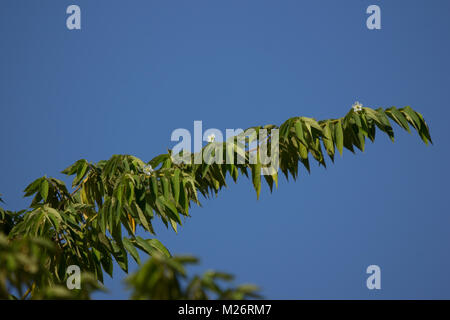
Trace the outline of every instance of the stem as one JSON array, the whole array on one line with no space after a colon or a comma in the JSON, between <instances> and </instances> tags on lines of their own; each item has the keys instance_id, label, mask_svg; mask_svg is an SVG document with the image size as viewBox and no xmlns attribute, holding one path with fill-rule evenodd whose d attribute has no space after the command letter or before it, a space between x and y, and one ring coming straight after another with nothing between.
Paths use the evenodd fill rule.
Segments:
<instances>
[{"instance_id":1,"label":"stem","mask_svg":"<svg viewBox=\"0 0 450 320\"><path fill-rule=\"evenodd\" d=\"M32 284L27 290L22 297L21 300L25 300L27 297L31 292L34 288L35 287L35 283L32 283Z\"/></svg>"}]
</instances>

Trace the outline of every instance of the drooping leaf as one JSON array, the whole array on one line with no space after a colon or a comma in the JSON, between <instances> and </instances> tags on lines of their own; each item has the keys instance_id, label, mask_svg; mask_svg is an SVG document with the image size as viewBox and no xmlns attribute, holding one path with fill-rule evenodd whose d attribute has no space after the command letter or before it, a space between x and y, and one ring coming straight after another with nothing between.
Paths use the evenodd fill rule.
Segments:
<instances>
[{"instance_id":1,"label":"drooping leaf","mask_svg":"<svg viewBox=\"0 0 450 320\"><path fill-rule=\"evenodd\" d=\"M336 139L335 144L336 142L336 147L338 150L341 156L342 156L343 152L344 138L343 130L341 120L339 119L336 124L335 127L335 133Z\"/></svg>"},{"instance_id":2,"label":"drooping leaf","mask_svg":"<svg viewBox=\"0 0 450 320\"><path fill-rule=\"evenodd\" d=\"M138 253L135 247L132 242L128 238L124 237L123 240L123 244L125 248L130 254L137 263L139 266L141 263L140 258Z\"/></svg>"}]
</instances>

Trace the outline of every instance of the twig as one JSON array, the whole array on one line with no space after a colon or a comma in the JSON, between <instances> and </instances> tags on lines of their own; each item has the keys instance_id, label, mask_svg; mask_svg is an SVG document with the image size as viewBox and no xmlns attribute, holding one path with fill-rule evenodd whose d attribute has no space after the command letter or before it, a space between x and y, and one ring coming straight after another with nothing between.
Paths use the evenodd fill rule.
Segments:
<instances>
[{"instance_id":1,"label":"twig","mask_svg":"<svg viewBox=\"0 0 450 320\"><path fill-rule=\"evenodd\" d=\"M21 300L25 300L27 297L31 292L34 288L35 287L35 283L32 283L32 284L27 290L22 297Z\"/></svg>"}]
</instances>

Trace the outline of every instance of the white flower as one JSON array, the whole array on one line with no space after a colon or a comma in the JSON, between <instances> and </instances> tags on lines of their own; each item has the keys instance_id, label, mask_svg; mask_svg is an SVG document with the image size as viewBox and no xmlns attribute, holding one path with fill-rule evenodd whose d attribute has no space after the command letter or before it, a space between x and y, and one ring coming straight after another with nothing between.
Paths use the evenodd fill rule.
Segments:
<instances>
[{"instance_id":1,"label":"white flower","mask_svg":"<svg viewBox=\"0 0 450 320\"><path fill-rule=\"evenodd\" d=\"M214 134L210 134L209 136L208 134L207 141L211 143L212 141L213 143L215 139L215 135Z\"/></svg>"},{"instance_id":2,"label":"white flower","mask_svg":"<svg viewBox=\"0 0 450 320\"><path fill-rule=\"evenodd\" d=\"M147 165L143 167L143 173L149 176L154 171L151 165Z\"/></svg>"},{"instance_id":3,"label":"white flower","mask_svg":"<svg viewBox=\"0 0 450 320\"><path fill-rule=\"evenodd\" d=\"M354 112L357 112L362 111L362 104L359 102L357 101L352 105Z\"/></svg>"}]
</instances>

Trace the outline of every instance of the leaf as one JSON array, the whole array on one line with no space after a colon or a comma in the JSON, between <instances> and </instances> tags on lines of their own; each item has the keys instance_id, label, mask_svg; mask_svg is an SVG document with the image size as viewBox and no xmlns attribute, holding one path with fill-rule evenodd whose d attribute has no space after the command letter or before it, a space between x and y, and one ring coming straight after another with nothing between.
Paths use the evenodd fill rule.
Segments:
<instances>
[{"instance_id":1,"label":"leaf","mask_svg":"<svg viewBox=\"0 0 450 320\"><path fill-rule=\"evenodd\" d=\"M151 232L151 229L149 225L146 217L139 206L135 203L134 203L139 219L144 227L144 228L150 232Z\"/></svg>"},{"instance_id":2,"label":"leaf","mask_svg":"<svg viewBox=\"0 0 450 320\"><path fill-rule=\"evenodd\" d=\"M305 143L305 146L303 143L299 143L299 152L301 159L308 159L308 150Z\"/></svg>"},{"instance_id":3,"label":"leaf","mask_svg":"<svg viewBox=\"0 0 450 320\"><path fill-rule=\"evenodd\" d=\"M158 190L158 182L155 176L153 175L152 174L150 182L151 186L152 195L153 199L155 199L157 198L159 193Z\"/></svg>"},{"instance_id":4,"label":"leaf","mask_svg":"<svg viewBox=\"0 0 450 320\"><path fill-rule=\"evenodd\" d=\"M409 122L415 127L418 132L420 131L421 123L420 119L412 108L408 106L404 107L405 108L400 109L405 115Z\"/></svg>"},{"instance_id":5,"label":"leaf","mask_svg":"<svg viewBox=\"0 0 450 320\"><path fill-rule=\"evenodd\" d=\"M42 198L44 202L47 200L49 189L49 185L48 180L44 179L41 184L40 187L40 193Z\"/></svg>"},{"instance_id":6,"label":"leaf","mask_svg":"<svg viewBox=\"0 0 450 320\"><path fill-rule=\"evenodd\" d=\"M135 199L135 190L134 185L132 180L128 180L128 182L127 187L128 185L127 192L127 196L128 204L130 205Z\"/></svg>"},{"instance_id":7,"label":"leaf","mask_svg":"<svg viewBox=\"0 0 450 320\"><path fill-rule=\"evenodd\" d=\"M322 140L324 144L326 150L331 159L333 159L334 153L334 145L331 131L330 127L330 123L331 122L327 121L323 129L323 138Z\"/></svg>"},{"instance_id":8,"label":"leaf","mask_svg":"<svg viewBox=\"0 0 450 320\"><path fill-rule=\"evenodd\" d=\"M355 112L353 112L352 117L355 122L355 123L358 128L362 127L361 119L359 113Z\"/></svg>"},{"instance_id":9,"label":"leaf","mask_svg":"<svg viewBox=\"0 0 450 320\"><path fill-rule=\"evenodd\" d=\"M280 135L283 139L287 139L293 119L289 119L283 123L280 127Z\"/></svg>"},{"instance_id":10,"label":"leaf","mask_svg":"<svg viewBox=\"0 0 450 320\"><path fill-rule=\"evenodd\" d=\"M115 212L114 214L115 220L114 222L116 227L119 229L121 228L120 222L122 215L122 207L116 200L115 202Z\"/></svg>"},{"instance_id":11,"label":"leaf","mask_svg":"<svg viewBox=\"0 0 450 320\"><path fill-rule=\"evenodd\" d=\"M257 194L257 199L259 199L261 188L261 164L259 156L259 150L258 152L257 159L257 163L253 165L251 165L252 169L252 180L254 188Z\"/></svg>"},{"instance_id":12,"label":"leaf","mask_svg":"<svg viewBox=\"0 0 450 320\"><path fill-rule=\"evenodd\" d=\"M130 254L137 263L139 266L141 263L139 255L139 254L133 244L128 238L124 237L123 240L123 244L125 248Z\"/></svg>"},{"instance_id":13,"label":"leaf","mask_svg":"<svg viewBox=\"0 0 450 320\"><path fill-rule=\"evenodd\" d=\"M275 187L278 188L278 174L276 171L273 175L272 173L272 177L275 183Z\"/></svg>"},{"instance_id":14,"label":"leaf","mask_svg":"<svg viewBox=\"0 0 450 320\"><path fill-rule=\"evenodd\" d=\"M169 213L171 217L181 225L182 223L180 217L176 208L172 203L162 196L161 196L157 199L157 203L158 201L162 204L169 209Z\"/></svg>"},{"instance_id":15,"label":"leaf","mask_svg":"<svg viewBox=\"0 0 450 320\"><path fill-rule=\"evenodd\" d=\"M180 204L184 211L185 215L188 215L189 207L189 200L188 195L184 181L181 182L180 197Z\"/></svg>"},{"instance_id":16,"label":"leaf","mask_svg":"<svg viewBox=\"0 0 450 320\"><path fill-rule=\"evenodd\" d=\"M137 238L136 236L136 243L139 248L148 254L151 255L156 251L162 254L167 257L171 257L170 253L159 240L155 239L151 239L145 240L138 236Z\"/></svg>"},{"instance_id":17,"label":"leaf","mask_svg":"<svg viewBox=\"0 0 450 320\"><path fill-rule=\"evenodd\" d=\"M408 123L407 119L404 116L397 108L393 107L390 108L386 110L386 114L399 125L410 133L411 133Z\"/></svg>"},{"instance_id":18,"label":"leaf","mask_svg":"<svg viewBox=\"0 0 450 320\"><path fill-rule=\"evenodd\" d=\"M155 169L159 164L165 161L169 158L169 155L167 154L162 154L157 156L147 163L150 165Z\"/></svg>"},{"instance_id":19,"label":"leaf","mask_svg":"<svg viewBox=\"0 0 450 320\"><path fill-rule=\"evenodd\" d=\"M419 135L425 144L428 144L428 141L432 142L429 132L428 126L424 120L422 115L418 113L413 110L408 106L400 110L405 114L405 115L408 120L413 126L417 131Z\"/></svg>"},{"instance_id":20,"label":"leaf","mask_svg":"<svg viewBox=\"0 0 450 320\"><path fill-rule=\"evenodd\" d=\"M299 140L305 145L306 145L306 142L304 136L303 130L303 126L300 120L297 120L295 123L295 128L296 134Z\"/></svg>"},{"instance_id":21,"label":"leaf","mask_svg":"<svg viewBox=\"0 0 450 320\"><path fill-rule=\"evenodd\" d=\"M113 264L112 260L110 256L103 256L100 261L103 268L108 274L112 279L113 276Z\"/></svg>"},{"instance_id":22,"label":"leaf","mask_svg":"<svg viewBox=\"0 0 450 320\"><path fill-rule=\"evenodd\" d=\"M342 156L343 153L344 137L341 120L339 119L336 124L335 129L335 135L336 139L335 144L336 142L336 147L338 150L341 156Z\"/></svg>"},{"instance_id":23,"label":"leaf","mask_svg":"<svg viewBox=\"0 0 450 320\"><path fill-rule=\"evenodd\" d=\"M78 169L78 168L82 163L86 161L87 160L81 159L80 159L73 164L62 171L61 173L68 175L72 175L76 173Z\"/></svg>"},{"instance_id":24,"label":"leaf","mask_svg":"<svg viewBox=\"0 0 450 320\"><path fill-rule=\"evenodd\" d=\"M202 178L204 178L207 174L209 170L210 166L210 164L205 163L204 165L203 163L202 174Z\"/></svg>"},{"instance_id":25,"label":"leaf","mask_svg":"<svg viewBox=\"0 0 450 320\"><path fill-rule=\"evenodd\" d=\"M56 209L49 207L45 207L45 211L47 212L47 216L51 221L56 230L59 231L60 227L60 222L62 219L61 215L59 213Z\"/></svg>"},{"instance_id":26,"label":"leaf","mask_svg":"<svg viewBox=\"0 0 450 320\"><path fill-rule=\"evenodd\" d=\"M122 198L124 189L124 185L122 184L118 186L117 189L116 193L116 197L120 205L122 205Z\"/></svg>"},{"instance_id":27,"label":"leaf","mask_svg":"<svg viewBox=\"0 0 450 320\"><path fill-rule=\"evenodd\" d=\"M378 108L376 111L376 112L381 123L382 125L378 127L388 135L392 142L394 142L394 135L393 130L391 126L387 116L382 108Z\"/></svg>"},{"instance_id":28,"label":"leaf","mask_svg":"<svg viewBox=\"0 0 450 320\"><path fill-rule=\"evenodd\" d=\"M163 194L165 198L168 198L169 196L169 183L167 178L165 177L161 177L160 181L161 181L163 188Z\"/></svg>"},{"instance_id":29,"label":"leaf","mask_svg":"<svg viewBox=\"0 0 450 320\"><path fill-rule=\"evenodd\" d=\"M421 114L416 112L417 116L420 118L421 124L421 128L419 132L423 141L427 144L427 141L430 141L431 144L433 144L430 134L428 126L423 117Z\"/></svg>"},{"instance_id":30,"label":"leaf","mask_svg":"<svg viewBox=\"0 0 450 320\"><path fill-rule=\"evenodd\" d=\"M115 224L115 213L114 215L115 199L113 198L109 198L108 207L108 216L107 214L108 220L107 219L110 233L112 233L115 229L116 225Z\"/></svg>"},{"instance_id":31,"label":"leaf","mask_svg":"<svg viewBox=\"0 0 450 320\"><path fill-rule=\"evenodd\" d=\"M135 220L128 212L127 216L129 224L129 227L133 235L134 233L135 235L136 229L136 225ZM147 203L146 204L147 206Z\"/></svg>"},{"instance_id":32,"label":"leaf","mask_svg":"<svg viewBox=\"0 0 450 320\"><path fill-rule=\"evenodd\" d=\"M35 193L39 190L42 180L46 179L43 177L37 179L27 186L24 191L25 193L25 195L23 196L27 197Z\"/></svg>"},{"instance_id":33,"label":"leaf","mask_svg":"<svg viewBox=\"0 0 450 320\"><path fill-rule=\"evenodd\" d=\"M72 183L72 187L74 187L79 184L79 183L84 177L86 173L89 166L88 162L84 160L85 161L80 162L78 166L76 174L77 174Z\"/></svg>"},{"instance_id":34,"label":"leaf","mask_svg":"<svg viewBox=\"0 0 450 320\"><path fill-rule=\"evenodd\" d=\"M125 273L128 273L128 261L127 252L123 246L122 245L122 238L118 238L119 243L114 242L112 243L114 256L116 261L121 268Z\"/></svg>"},{"instance_id":35,"label":"leaf","mask_svg":"<svg viewBox=\"0 0 450 320\"><path fill-rule=\"evenodd\" d=\"M271 193L273 190L273 177L269 175L264 175L264 177L266 181L269 186Z\"/></svg>"},{"instance_id":36,"label":"leaf","mask_svg":"<svg viewBox=\"0 0 450 320\"><path fill-rule=\"evenodd\" d=\"M301 118L304 122L308 129L312 137L312 134L311 127L317 130L321 133L323 129L322 128L315 119L306 117L301 117Z\"/></svg>"},{"instance_id":37,"label":"leaf","mask_svg":"<svg viewBox=\"0 0 450 320\"><path fill-rule=\"evenodd\" d=\"M177 203L179 202L180 188L180 179L179 179L181 170L177 169L176 169L173 177L172 178L172 190L173 188L175 202Z\"/></svg>"},{"instance_id":38,"label":"leaf","mask_svg":"<svg viewBox=\"0 0 450 320\"><path fill-rule=\"evenodd\" d=\"M168 249L157 239L150 239L146 241L148 241L152 247L156 249L165 256L167 257L171 257L171 255Z\"/></svg>"},{"instance_id":39,"label":"leaf","mask_svg":"<svg viewBox=\"0 0 450 320\"><path fill-rule=\"evenodd\" d=\"M101 231L103 235L104 234L106 233L107 225L106 213L107 211L105 206L104 206L98 210L98 223Z\"/></svg>"},{"instance_id":40,"label":"leaf","mask_svg":"<svg viewBox=\"0 0 450 320\"><path fill-rule=\"evenodd\" d=\"M174 231L177 233L177 224L175 220L171 219L170 218L170 223Z\"/></svg>"},{"instance_id":41,"label":"leaf","mask_svg":"<svg viewBox=\"0 0 450 320\"><path fill-rule=\"evenodd\" d=\"M101 244L110 252L114 251L113 250L111 244L109 240L103 233L99 233L98 235L98 239Z\"/></svg>"}]
</instances>

